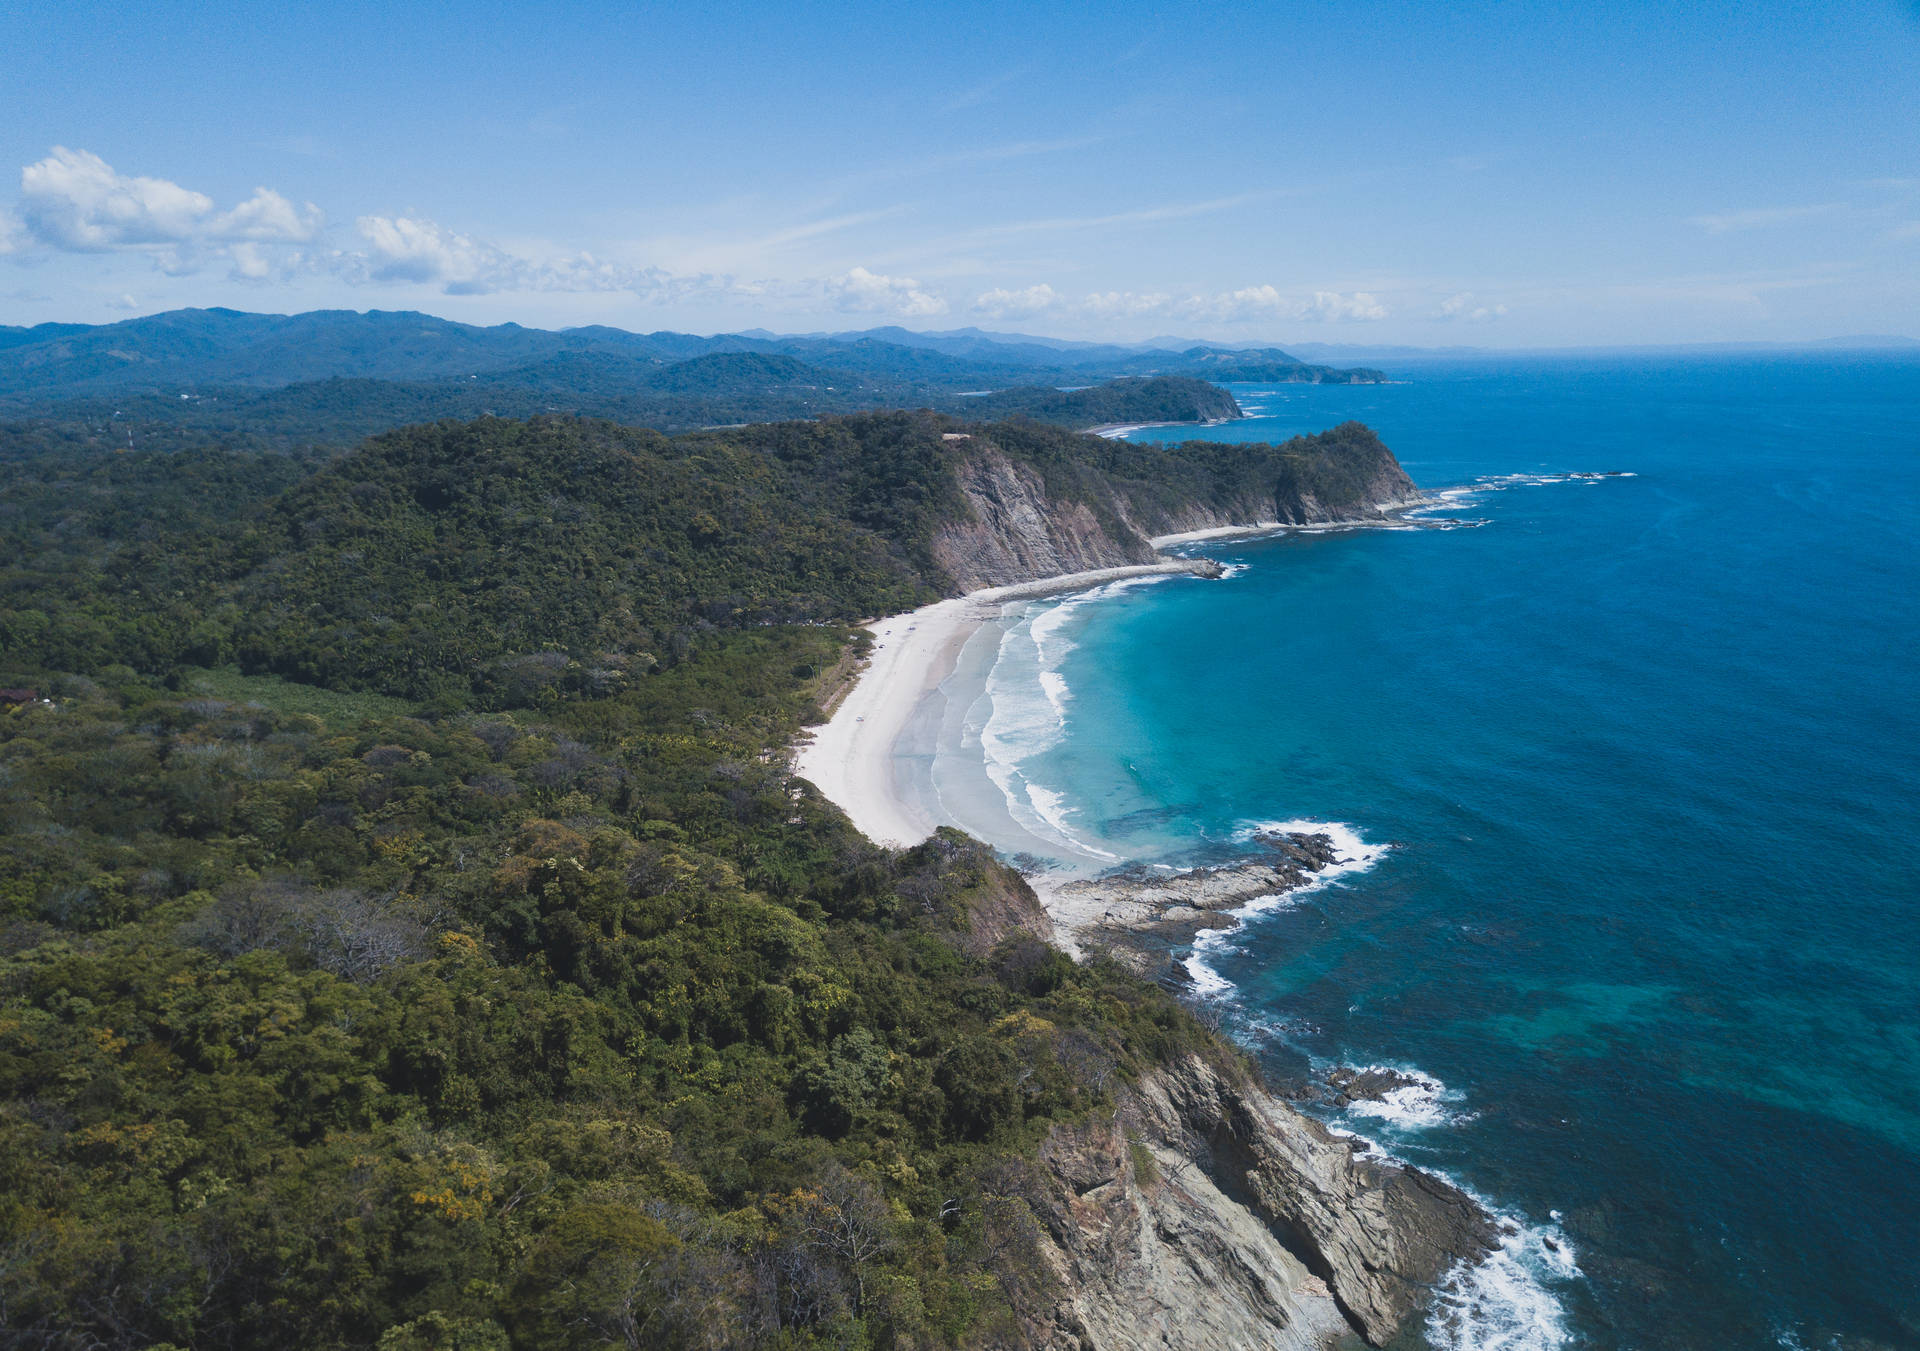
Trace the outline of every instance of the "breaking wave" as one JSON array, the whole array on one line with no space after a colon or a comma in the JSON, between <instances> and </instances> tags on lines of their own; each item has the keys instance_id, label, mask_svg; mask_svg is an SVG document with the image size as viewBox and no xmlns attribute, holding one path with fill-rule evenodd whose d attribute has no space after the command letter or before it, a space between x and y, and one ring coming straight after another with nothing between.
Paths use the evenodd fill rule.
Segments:
<instances>
[{"instance_id":1,"label":"breaking wave","mask_svg":"<svg viewBox=\"0 0 1920 1351\"><path fill-rule=\"evenodd\" d=\"M1557 1351L1572 1342L1565 1309L1550 1286L1582 1278L1574 1250L1557 1224L1535 1224L1496 1209L1487 1199L1461 1188L1495 1218L1500 1230L1498 1247L1477 1262L1459 1264L1441 1281L1429 1310L1426 1337L1437 1351Z\"/></svg>"},{"instance_id":2,"label":"breaking wave","mask_svg":"<svg viewBox=\"0 0 1920 1351\"><path fill-rule=\"evenodd\" d=\"M1311 882L1286 892L1257 896L1227 913L1235 922L1231 927L1208 930L1197 935L1184 964L1196 994L1211 1000L1231 996L1237 987L1218 972L1211 962L1223 954L1239 950L1238 939L1245 933L1247 921L1260 915L1294 907L1305 896L1347 876L1366 871L1388 853L1390 846L1368 844L1346 823L1295 819L1280 821L1246 823L1231 836L1236 844L1251 845L1261 836L1294 834L1323 835L1332 841L1336 860L1312 876Z\"/></svg>"},{"instance_id":3,"label":"breaking wave","mask_svg":"<svg viewBox=\"0 0 1920 1351\"><path fill-rule=\"evenodd\" d=\"M1059 845L1077 857L1111 863L1119 856L1090 842L1072 828L1078 811L1064 794L1034 781L1027 763L1058 745L1064 737L1073 692L1060 667L1075 647L1070 631L1082 608L1138 588L1171 580L1168 574L1124 578L1058 599L1030 604L1024 615L1005 630L985 683L989 711L978 733L985 771L999 791L1013 820L1036 838Z\"/></svg>"}]
</instances>

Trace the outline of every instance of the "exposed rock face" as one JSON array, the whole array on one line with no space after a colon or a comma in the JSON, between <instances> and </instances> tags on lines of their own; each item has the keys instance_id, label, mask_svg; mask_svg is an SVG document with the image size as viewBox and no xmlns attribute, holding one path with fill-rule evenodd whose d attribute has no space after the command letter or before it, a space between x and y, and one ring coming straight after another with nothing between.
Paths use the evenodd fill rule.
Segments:
<instances>
[{"instance_id":1,"label":"exposed rock face","mask_svg":"<svg viewBox=\"0 0 1920 1351\"><path fill-rule=\"evenodd\" d=\"M1056 504L1050 498L1038 473L1023 465L1015 465L995 448L983 447L959 466L960 485L976 519L944 526L935 537L932 554L962 591L1057 575L1154 561L1155 554L1145 535L1135 531L1115 538L1084 503Z\"/></svg>"},{"instance_id":2,"label":"exposed rock face","mask_svg":"<svg viewBox=\"0 0 1920 1351\"><path fill-rule=\"evenodd\" d=\"M1263 523L1302 525L1374 521L1421 501L1418 490L1390 452L1372 433L1351 423L1319 438L1302 438L1275 455L1269 478L1174 506L1127 482L1084 472L1078 479L1078 500L1056 500L1035 468L1013 461L984 437L968 434L955 470L972 519L942 525L932 542L932 555L959 591L1153 561L1152 536Z\"/></svg>"},{"instance_id":3,"label":"exposed rock face","mask_svg":"<svg viewBox=\"0 0 1920 1351\"><path fill-rule=\"evenodd\" d=\"M1195 1057L1154 1073L1129 1094L1109 1123L1053 1132L1042 1151L1053 1184L1047 1211L1048 1253L1064 1291L1044 1346L1119 1351L1124 1348L1319 1348L1352 1329L1378 1346L1389 1340L1454 1264L1490 1252L1496 1236L1486 1216L1459 1191L1415 1170L1357 1156L1352 1146L1255 1087L1232 1082Z\"/></svg>"},{"instance_id":4,"label":"exposed rock face","mask_svg":"<svg viewBox=\"0 0 1920 1351\"><path fill-rule=\"evenodd\" d=\"M1283 893L1309 883L1317 873L1338 860L1334 842L1324 834L1291 833L1261 836L1256 843L1266 852L1241 862L1171 874L1144 867L1121 869L1098 877L1047 885L1049 912L1066 931L1062 938L1077 948L1096 945L1145 976L1160 975L1172 949L1190 943L1200 931L1237 924L1232 911L1258 898ZM1168 973L1176 980L1185 980L1185 968L1175 963Z\"/></svg>"}]
</instances>

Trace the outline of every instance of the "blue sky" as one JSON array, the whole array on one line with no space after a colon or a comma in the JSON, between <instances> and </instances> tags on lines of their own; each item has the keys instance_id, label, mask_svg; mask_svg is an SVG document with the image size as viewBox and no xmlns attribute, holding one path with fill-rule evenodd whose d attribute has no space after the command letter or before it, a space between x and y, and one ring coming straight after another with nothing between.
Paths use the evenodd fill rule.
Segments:
<instances>
[{"instance_id":1,"label":"blue sky","mask_svg":"<svg viewBox=\"0 0 1920 1351\"><path fill-rule=\"evenodd\" d=\"M132 5L0 1L0 322L103 321L190 304L265 310L415 308L468 321L690 330L981 327L1126 340L1167 333L1268 341L1506 346L1793 339L1920 331L1920 5L1884 0L1821 4L1035 5L778 4Z\"/></svg>"}]
</instances>

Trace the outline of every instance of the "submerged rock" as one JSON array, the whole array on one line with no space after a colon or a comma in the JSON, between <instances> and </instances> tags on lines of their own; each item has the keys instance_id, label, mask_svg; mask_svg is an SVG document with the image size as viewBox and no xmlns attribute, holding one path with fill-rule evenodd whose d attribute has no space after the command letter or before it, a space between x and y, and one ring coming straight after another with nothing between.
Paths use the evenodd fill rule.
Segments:
<instances>
[{"instance_id":1,"label":"submerged rock","mask_svg":"<svg viewBox=\"0 0 1920 1351\"><path fill-rule=\"evenodd\" d=\"M1344 1107L1354 1100L1383 1101L1394 1091L1409 1088L1423 1088L1428 1086L1418 1077L1388 1068L1378 1067L1359 1068L1342 1066L1327 1073L1326 1081L1336 1092L1335 1104Z\"/></svg>"}]
</instances>

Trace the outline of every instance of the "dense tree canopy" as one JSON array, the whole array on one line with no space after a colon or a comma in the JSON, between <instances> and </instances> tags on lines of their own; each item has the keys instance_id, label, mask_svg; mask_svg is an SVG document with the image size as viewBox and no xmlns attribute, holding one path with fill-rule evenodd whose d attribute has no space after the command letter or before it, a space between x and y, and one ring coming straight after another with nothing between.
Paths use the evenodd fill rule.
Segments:
<instances>
[{"instance_id":1,"label":"dense tree canopy","mask_svg":"<svg viewBox=\"0 0 1920 1351\"><path fill-rule=\"evenodd\" d=\"M1035 1254L1036 1141L1054 1124L1109 1109L1116 1086L1176 1050L1229 1056L1161 991L1100 962L1077 965L1006 924L1031 898L985 849L949 831L902 854L875 848L789 771L788 747L860 647L848 620L914 604L949 587L928 552L936 528L964 514L948 420L901 413L682 436L563 418L431 425L390 433L341 458L211 450L111 453L13 440L0 454L0 843L0 1347L1017 1347L1047 1303L1047 1277ZM1144 520L1180 501L1223 500L1369 449L1364 428L1285 448L1131 447L1019 422L968 433L1033 467L1063 494L1125 491Z\"/></svg>"}]
</instances>

